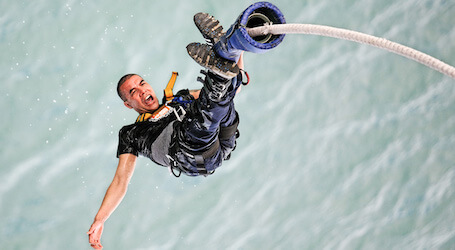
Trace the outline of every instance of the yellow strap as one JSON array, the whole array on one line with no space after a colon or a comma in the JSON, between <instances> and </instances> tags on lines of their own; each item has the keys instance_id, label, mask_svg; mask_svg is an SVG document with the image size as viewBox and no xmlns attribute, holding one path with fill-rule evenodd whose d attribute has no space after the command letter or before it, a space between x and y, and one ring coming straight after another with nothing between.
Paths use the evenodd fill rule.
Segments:
<instances>
[{"instance_id":1,"label":"yellow strap","mask_svg":"<svg viewBox=\"0 0 455 250\"><path fill-rule=\"evenodd\" d=\"M136 122L142 122L147 120L154 114L148 113L145 113L141 114L137 117Z\"/></svg>"},{"instance_id":2,"label":"yellow strap","mask_svg":"<svg viewBox=\"0 0 455 250\"><path fill-rule=\"evenodd\" d=\"M166 99L166 101L172 100L173 96L173 89L176 79L178 75L178 72L172 72L171 78L170 79L165 89L164 90L164 95Z\"/></svg>"}]
</instances>

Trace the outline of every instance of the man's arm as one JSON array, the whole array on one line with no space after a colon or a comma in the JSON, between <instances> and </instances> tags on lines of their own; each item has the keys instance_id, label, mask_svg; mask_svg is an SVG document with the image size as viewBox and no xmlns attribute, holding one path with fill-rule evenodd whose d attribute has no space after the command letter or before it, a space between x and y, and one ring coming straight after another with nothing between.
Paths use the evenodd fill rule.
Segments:
<instances>
[{"instance_id":1,"label":"man's arm","mask_svg":"<svg viewBox=\"0 0 455 250\"><path fill-rule=\"evenodd\" d=\"M237 64L239 68L239 69L244 70L244 63L243 56L244 52L243 51L240 55L238 62L237 60Z\"/></svg>"},{"instance_id":2,"label":"man's arm","mask_svg":"<svg viewBox=\"0 0 455 250\"><path fill-rule=\"evenodd\" d=\"M127 192L127 188L134 171L135 166L137 157L132 154L121 154L119 157L119 161L116 173L112 182L106 192L104 199L91 227L87 233L89 236L89 241L92 247L96 249L101 249L102 247L100 240L102 232L104 227L104 223L118 206Z\"/></svg>"},{"instance_id":3,"label":"man's arm","mask_svg":"<svg viewBox=\"0 0 455 250\"><path fill-rule=\"evenodd\" d=\"M198 99L200 94L200 90L201 92L200 88L199 90L189 90L189 93L196 99Z\"/></svg>"}]
</instances>

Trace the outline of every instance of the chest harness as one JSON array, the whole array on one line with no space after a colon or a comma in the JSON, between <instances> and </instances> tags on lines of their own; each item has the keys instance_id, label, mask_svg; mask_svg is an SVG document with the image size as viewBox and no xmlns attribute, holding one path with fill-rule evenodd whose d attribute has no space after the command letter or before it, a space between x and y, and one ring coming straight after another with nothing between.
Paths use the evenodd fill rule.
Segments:
<instances>
[{"instance_id":1,"label":"chest harness","mask_svg":"<svg viewBox=\"0 0 455 250\"><path fill-rule=\"evenodd\" d=\"M217 151L220 146L220 140L224 140L229 139L233 134L239 135L237 128L239 123L238 118L235 123L228 127L220 127L218 137L214 143L204 152L192 152L179 146L179 144L175 139L175 135L172 135L173 139L170 147L169 154L166 155L170 162L169 171L176 177L180 177L182 171L188 175L195 175L194 171L186 168L180 164L170 155L174 155L179 150L189 157L195 159L197 165L196 169L197 171L197 175L202 175L207 176L214 173L216 170L208 171L204 165L204 160L211 157L216 154ZM164 91L163 104L162 106L152 113L142 113L137 117L136 122L152 121L157 121L172 114L176 115L177 122L182 122L185 117L187 112L184 110L195 100L187 100L180 96L174 96L173 89L178 73L173 71L171 77ZM228 155L225 160L230 159Z\"/></svg>"}]
</instances>

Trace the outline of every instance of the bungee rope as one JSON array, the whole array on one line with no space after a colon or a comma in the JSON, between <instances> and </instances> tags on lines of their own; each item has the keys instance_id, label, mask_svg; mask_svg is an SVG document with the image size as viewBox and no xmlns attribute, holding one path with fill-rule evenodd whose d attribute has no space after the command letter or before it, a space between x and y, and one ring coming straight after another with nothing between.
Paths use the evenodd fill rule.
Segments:
<instances>
[{"instance_id":1,"label":"bungee rope","mask_svg":"<svg viewBox=\"0 0 455 250\"><path fill-rule=\"evenodd\" d=\"M455 67L447 64L429 55L414 49L386 39L350 30L321 25L305 24L266 24L266 25L253 28L247 28L248 33L251 37L262 36L270 34L274 35L283 34L307 34L324 36L347 40L369 45L381 48L416 61L428 67L438 71L446 75L455 79Z\"/></svg>"}]
</instances>

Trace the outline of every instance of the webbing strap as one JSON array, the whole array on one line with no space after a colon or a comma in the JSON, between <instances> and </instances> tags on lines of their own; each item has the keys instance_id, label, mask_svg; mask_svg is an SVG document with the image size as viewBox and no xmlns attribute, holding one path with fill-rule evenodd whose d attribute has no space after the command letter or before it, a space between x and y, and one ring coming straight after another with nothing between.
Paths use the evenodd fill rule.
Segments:
<instances>
[{"instance_id":1,"label":"webbing strap","mask_svg":"<svg viewBox=\"0 0 455 250\"><path fill-rule=\"evenodd\" d=\"M170 79L165 89L164 90L164 96L167 102L173 99L173 89L176 79L178 75L178 72L172 72L171 78Z\"/></svg>"},{"instance_id":2,"label":"webbing strap","mask_svg":"<svg viewBox=\"0 0 455 250\"><path fill-rule=\"evenodd\" d=\"M221 127L220 130L218 138L221 140L226 140L230 138L230 137L236 133L238 125L239 125L239 122L238 115L234 123L234 124L231 125L227 127Z\"/></svg>"},{"instance_id":3,"label":"webbing strap","mask_svg":"<svg viewBox=\"0 0 455 250\"><path fill-rule=\"evenodd\" d=\"M204 164L204 160L209 158L213 156L217 151L220 145L219 139L217 139L210 147L210 148L205 151L201 154L197 154L193 155L195 159L198 166L203 166Z\"/></svg>"}]
</instances>

